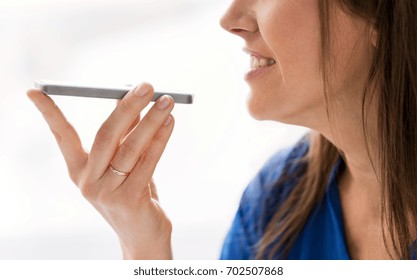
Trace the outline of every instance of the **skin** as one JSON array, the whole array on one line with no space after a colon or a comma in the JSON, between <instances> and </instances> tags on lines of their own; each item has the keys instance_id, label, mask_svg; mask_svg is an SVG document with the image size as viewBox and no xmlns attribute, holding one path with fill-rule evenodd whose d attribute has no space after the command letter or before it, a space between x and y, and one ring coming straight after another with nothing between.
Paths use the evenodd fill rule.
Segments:
<instances>
[{"instance_id":1,"label":"skin","mask_svg":"<svg viewBox=\"0 0 417 280\"><path fill-rule=\"evenodd\" d=\"M365 23L351 17L338 8L334 9L332 16L332 38L333 70L329 78L331 85L331 122L329 122L323 93L322 76L320 69L320 30L317 0L234 0L221 21L221 26L228 31L243 38L247 47L267 58L273 58L276 62L268 72L247 81L250 87L248 110L253 117L260 120L271 120L308 127L326 137L344 153L347 167L339 181L347 242L351 257L357 259L380 259L388 257L382 238L379 208L380 188L366 152L365 143L361 128L362 123L360 107L362 89L371 63L370 59L375 39L369 35L369 28ZM28 95L43 115L56 139L68 166L69 174L84 196L103 216L119 236L124 258L129 259L172 259L171 240L172 224L160 206L152 176L157 163L173 130L174 121L170 113L174 105L172 99L165 110L157 109L157 104L138 122L139 112L150 102L153 90L150 85L144 84L137 89L148 89L148 94L142 97L131 91L120 103L98 131L90 154L86 153L75 130L68 122L60 110L49 97L36 90L28 90ZM109 169L110 162L118 170L132 172L127 176L118 176ZM366 128L371 131L376 130L372 119ZM162 125L166 120L170 120L167 126Z\"/></svg>"},{"instance_id":2,"label":"skin","mask_svg":"<svg viewBox=\"0 0 417 280\"><path fill-rule=\"evenodd\" d=\"M142 84L127 94L97 132L90 154L84 151L77 133L51 98L36 90L28 90L28 96L43 115L56 139L66 162L70 176L83 195L100 213L112 227L118 235L125 259L172 259L171 242L172 225L170 221L158 203L158 198L155 186L152 180L152 175L173 130L174 120L170 114L175 104L169 95L159 99L139 123L139 114L151 100L153 95L153 87L148 84ZM127 176L116 175L109 169L110 164L118 170L131 173ZM146 96L139 96L138 92L146 92ZM166 101L164 109L159 108Z\"/></svg>"},{"instance_id":3,"label":"skin","mask_svg":"<svg viewBox=\"0 0 417 280\"><path fill-rule=\"evenodd\" d=\"M355 259L385 259L389 257L384 245L382 234L381 216L379 204L381 194L379 185L366 150L365 140L362 131L361 103L363 85L370 69L372 54L376 40L376 32L364 22L347 14L339 7L333 7L331 19L331 53L330 57L333 67L328 75L330 86L330 122L327 114L322 80L323 74L320 68L320 30L319 13L317 0L234 0L221 21L222 27L233 34L243 38L247 48L255 51L265 57L275 59L277 63L266 73L248 81L250 89L248 100L248 110L254 118L262 120L271 120L308 127L316 133L320 133L340 149L344 155L347 167L339 179L339 184L347 244L351 257ZM367 123L367 130L374 132L376 127L374 118ZM376 107L371 106L371 114Z\"/></svg>"}]
</instances>

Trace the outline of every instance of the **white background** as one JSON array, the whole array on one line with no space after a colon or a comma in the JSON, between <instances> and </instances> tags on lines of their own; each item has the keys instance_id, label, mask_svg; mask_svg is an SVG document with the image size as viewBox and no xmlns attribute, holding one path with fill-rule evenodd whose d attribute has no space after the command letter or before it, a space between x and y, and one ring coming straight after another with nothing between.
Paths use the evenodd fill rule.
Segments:
<instances>
[{"instance_id":1,"label":"white background","mask_svg":"<svg viewBox=\"0 0 417 280\"><path fill-rule=\"evenodd\" d=\"M82 197L67 176L65 165L54 139L39 113L26 97L25 92L37 78L102 85L123 85L149 81L158 90L181 91L195 94L195 105L177 105L173 113L176 119L176 128L154 175L162 204L174 224L173 241L174 257L178 259L218 259L223 240L234 216L243 189L265 161L277 150L293 143L305 133L305 129L276 123L255 121L247 114L245 103L248 89L242 77L249 63L249 57L242 52L243 41L221 29L219 20L231 1L217 0L38 0L0 0L0 228L0 259L117 259L121 257L116 236L96 211ZM65 97L54 98L78 131L86 148L90 148L97 130L115 106L115 101Z\"/></svg>"}]
</instances>

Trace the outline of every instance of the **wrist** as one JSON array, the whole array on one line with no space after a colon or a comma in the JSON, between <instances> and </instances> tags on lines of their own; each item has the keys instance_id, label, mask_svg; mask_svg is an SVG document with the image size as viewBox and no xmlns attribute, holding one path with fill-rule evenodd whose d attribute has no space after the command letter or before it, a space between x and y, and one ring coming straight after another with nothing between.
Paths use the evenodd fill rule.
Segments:
<instances>
[{"instance_id":1,"label":"wrist","mask_svg":"<svg viewBox=\"0 0 417 280\"><path fill-rule=\"evenodd\" d=\"M171 248L171 244L168 244L164 246L161 246L161 249L151 248L147 250L143 250L133 249L129 248L122 243L124 242L120 242L122 251L123 259L126 260L172 260L173 258L172 250Z\"/></svg>"}]
</instances>

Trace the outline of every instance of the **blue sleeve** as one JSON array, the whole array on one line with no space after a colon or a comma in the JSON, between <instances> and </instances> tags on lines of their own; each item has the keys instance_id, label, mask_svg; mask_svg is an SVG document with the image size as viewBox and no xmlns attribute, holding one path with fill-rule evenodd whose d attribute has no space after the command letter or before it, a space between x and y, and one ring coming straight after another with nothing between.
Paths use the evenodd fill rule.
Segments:
<instances>
[{"instance_id":1,"label":"blue sleeve","mask_svg":"<svg viewBox=\"0 0 417 280\"><path fill-rule=\"evenodd\" d=\"M220 259L225 260L239 260L254 259L257 251L256 246L263 234L262 229L261 222L263 218L262 207L267 197L272 186L278 179L281 174L282 170L285 165L286 160L291 149L287 149L279 152L272 157L250 183L245 190L240 201L239 207L236 214L231 227L225 239L221 253Z\"/></svg>"}]
</instances>

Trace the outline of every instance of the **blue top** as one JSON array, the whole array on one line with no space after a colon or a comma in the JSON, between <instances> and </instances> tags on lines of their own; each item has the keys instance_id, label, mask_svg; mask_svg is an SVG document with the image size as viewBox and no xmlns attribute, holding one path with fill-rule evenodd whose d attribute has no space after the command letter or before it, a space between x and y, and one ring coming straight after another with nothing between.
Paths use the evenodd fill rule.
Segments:
<instances>
[{"instance_id":1,"label":"blue top","mask_svg":"<svg viewBox=\"0 0 417 280\"><path fill-rule=\"evenodd\" d=\"M244 191L240 204L231 228L226 237L221 254L220 259L254 259L257 251L256 244L261 238L269 221L287 196L289 192L297 183L296 178L285 182L283 188L272 188L286 168L290 174L297 171L295 162L306 154L310 143L304 138L293 147L276 153L265 165ZM344 167L344 163L341 158L333 168L328 182L326 194L319 204L314 208L302 230L288 254L287 259L336 259L345 260L350 259L345 237L341 204L337 179L337 175ZM277 259L283 258L281 256L273 256ZM415 252L412 257L416 260Z\"/></svg>"}]
</instances>

